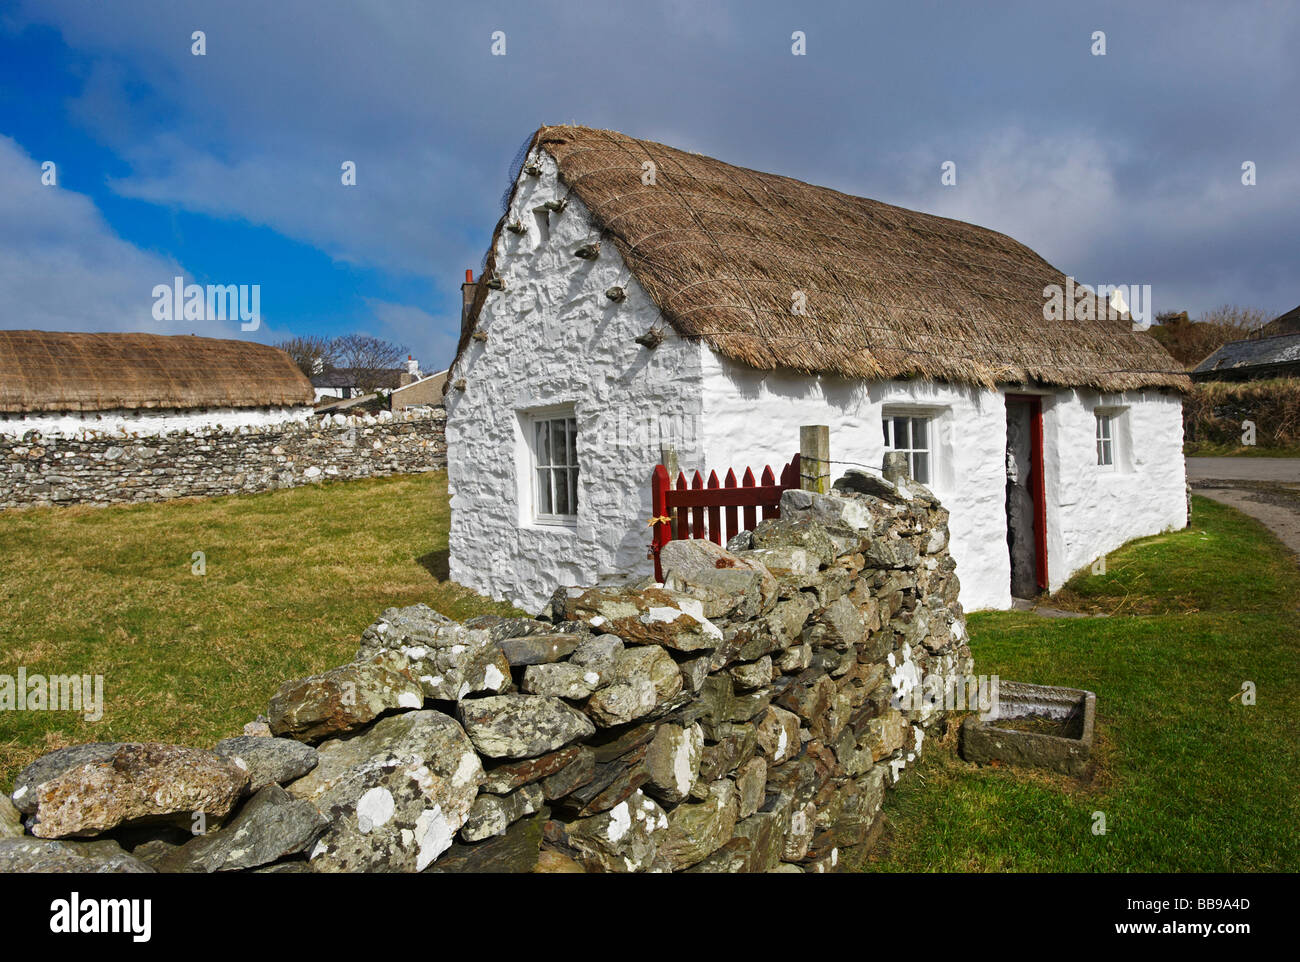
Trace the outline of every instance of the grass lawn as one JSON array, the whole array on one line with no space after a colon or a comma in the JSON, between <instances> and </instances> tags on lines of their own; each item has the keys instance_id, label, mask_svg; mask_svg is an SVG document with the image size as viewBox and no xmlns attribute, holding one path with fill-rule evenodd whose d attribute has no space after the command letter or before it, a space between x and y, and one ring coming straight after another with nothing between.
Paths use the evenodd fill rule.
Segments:
<instances>
[{"instance_id":1,"label":"grass lawn","mask_svg":"<svg viewBox=\"0 0 1300 962\"><path fill-rule=\"evenodd\" d=\"M1051 603L1108 617L1053 621L1021 613L980 613L969 618L977 671L1005 678L1088 688L1098 693L1097 770L1085 781L1029 771L968 766L956 756L954 735L928 742L925 757L890 799L884 836L864 867L873 870L1139 871L1144 870L1300 870L1300 574L1293 558L1255 521L1198 496L1190 529L1137 542L1109 556L1105 576L1076 578ZM454 617L508 609L446 582L447 483L441 474L331 484L251 496L98 509L72 508L0 513L0 673L102 674L105 678L105 717L92 724L69 712L0 712L0 786L8 788L19 768L47 750L82 741L157 740L207 747L259 714L280 683L350 660L365 626L385 607L424 601ZM1247 679L1258 686L1257 705L1232 698ZM206 552L206 575L190 573L194 551ZM1106 813L1107 835L1091 833L1095 811Z\"/></svg>"},{"instance_id":2,"label":"grass lawn","mask_svg":"<svg viewBox=\"0 0 1300 962\"><path fill-rule=\"evenodd\" d=\"M387 606L425 602L453 617L510 610L445 581L448 513L445 473L320 485L256 495L103 508L64 508L0 512L0 673L104 675L104 718L94 724L71 712L6 711L0 714L0 786L8 789L18 769L48 750L83 741L154 740L207 747L266 710L268 699L282 682L346 662L355 654L360 633ZM206 575L192 574L192 553L206 554Z\"/></svg>"},{"instance_id":3,"label":"grass lawn","mask_svg":"<svg viewBox=\"0 0 1300 962\"><path fill-rule=\"evenodd\" d=\"M969 618L976 671L1006 679L1084 688L1097 692L1097 738L1092 777L1080 780L1034 771L966 765L956 754L956 731L928 744L925 759L890 799L883 839L861 867L879 871L1300 871L1300 573L1295 560L1260 524L1226 507L1196 496L1192 524L1184 531L1136 541L1109 556L1106 575L1074 578L1051 604L1109 616L1059 621L1021 613L978 613ZM1239 694L1244 680L1256 683L1257 704L1246 706ZM1104 812L1107 834L1093 834L1094 812Z\"/></svg>"}]
</instances>

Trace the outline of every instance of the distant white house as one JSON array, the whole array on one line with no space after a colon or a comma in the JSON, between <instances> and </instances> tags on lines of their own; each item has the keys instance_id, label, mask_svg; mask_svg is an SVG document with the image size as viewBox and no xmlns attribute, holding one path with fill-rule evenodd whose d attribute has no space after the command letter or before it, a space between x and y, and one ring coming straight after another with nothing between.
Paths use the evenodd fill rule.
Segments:
<instances>
[{"instance_id":1,"label":"distant white house","mask_svg":"<svg viewBox=\"0 0 1300 962\"><path fill-rule=\"evenodd\" d=\"M1045 290L1066 277L1025 246L991 230L859 198L613 133L576 127L544 127L536 133L491 244L485 276L473 286L446 398L451 503L450 574L459 583L537 611L557 586L649 574L650 474L668 443L687 472L783 466L797 450L800 425L829 424L835 477L853 463L879 468L886 450L905 451L912 474L932 488L951 512L951 546L966 608L1007 608L1015 595L1058 588L1076 571L1130 539L1186 525L1180 393L1190 384L1163 348L1124 318L1092 320L1048 321L1043 312Z\"/></svg>"},{"instance_id":2,"label":"distant white house","mask_svg":"<svg viewBox=\"0 0 1300 962\"><path fill-rule=\"evenodd\" d=\"M249 341L133 333L100 333L0 330L0 436L20 437L33 430L47 437L105 434L148 436L179 430L252 427L307 420L314 408L311 384L287 354L275 348Z\"/></svg>"}]
</instances>

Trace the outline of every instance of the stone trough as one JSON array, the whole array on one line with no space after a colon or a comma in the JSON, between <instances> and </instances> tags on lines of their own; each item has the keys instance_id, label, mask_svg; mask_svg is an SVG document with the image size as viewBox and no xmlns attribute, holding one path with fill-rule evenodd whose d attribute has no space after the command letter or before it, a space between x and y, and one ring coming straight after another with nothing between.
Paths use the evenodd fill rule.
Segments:
<instances>
[{"instance_id":1,"label":"stone trough","mask_svg":"<svg viewBox=\"0 0 1300 962\"><path fill-rule=\"evenodd\" d=\"M1074 776L1082 775L1088 763L1093 742L1096 695L1086 690L1003 681L999 684L998 703L986 718L973 714L963 722L961 730L961 755L968 761L984 764L997 760L1005 764L1043 768Z\"/></svg>"}]
</instances>

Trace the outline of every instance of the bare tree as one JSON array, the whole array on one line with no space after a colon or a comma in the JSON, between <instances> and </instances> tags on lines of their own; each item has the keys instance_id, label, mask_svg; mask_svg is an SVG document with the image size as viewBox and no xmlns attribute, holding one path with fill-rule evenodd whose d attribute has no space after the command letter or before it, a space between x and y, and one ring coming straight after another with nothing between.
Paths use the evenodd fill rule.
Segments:
<instances>
[{"instance_id":1,"label":"bare tree","mask_svg":"<svg viewBox=\"0 0 1300 962\"><path fill-rule=\"evenodd\" d=\"M316 335L294 337L278 342L274 346L289 355L304 374L308 377L335 366L335 354L332 340Z\"/></svg>"},{"instance_id":2,"label":"bare tree","mask_svg":"<svg viewBox=\"0 0 1300 962\"><path fill-rule=\"evenodd\" d=\"M1165 312L1157 317L1158 324L1149 330L1178 362L1191 369L1226 343L1251 337L1269 320L1271 314L1261 309L1231 305L1222 305L1202 313L1194 322L1189 319L1187 312Z\"/></svg>"},{"instance_id":3,"label":"bare tree","mask_svg":"<svg viewBox=\"0 0 1300 962\"><path fill-rule=\"evenodd\" d=\"M364 335L352 334L335 338L331 343L337 367L349 369L356 379L358 387L366 393L376 390L388 373L399 366L407 352L407 348L382 339Z\"/></svg>"}]
</instances>

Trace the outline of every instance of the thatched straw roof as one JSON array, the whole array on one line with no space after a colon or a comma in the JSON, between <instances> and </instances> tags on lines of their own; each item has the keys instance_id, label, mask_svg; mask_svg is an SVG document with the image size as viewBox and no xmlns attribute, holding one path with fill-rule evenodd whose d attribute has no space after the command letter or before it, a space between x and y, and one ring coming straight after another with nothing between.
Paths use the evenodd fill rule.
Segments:
<instances>
[{"instance_id":1,"label":"thatched straw roof","mask_svg":"<svg viewBox=\"0 0 1300 962\"><path fill-rule=\"evenodd\" d=\"M79 333L0 329L0 412L22 413L124 409L175 409L312 405L315 396L309 381L282 350L248 341L135 333Z\"/></svg>"},{"instance_id":2,"label":"thatched straw roof","mask_svg":"<svg viewBox=\"0 0 1300 962\"><path fill-rule=\"evenodd\" d=\"M1064 275L1025 246L997 232L764 173L610 131L570 126L540 128L532 140L556 159L562 182L585 206L672 327L683 336L703 339L726 358L761 370L782 369L869 379L922 378L984 385L1041 383L1112 391L1159 386L1187 390L1189 380L1158 343L1146 333L1133 333L1130 320L1045 321L1044 286L1067 283ZM462 351L487 293L481 286L460 346ZM795 291L806 295L807 316L791 313ZM642 184L643 161L656 164L656 184ZM494 268L495 234L487 271Z\"/></svg>"}]
</instances>

